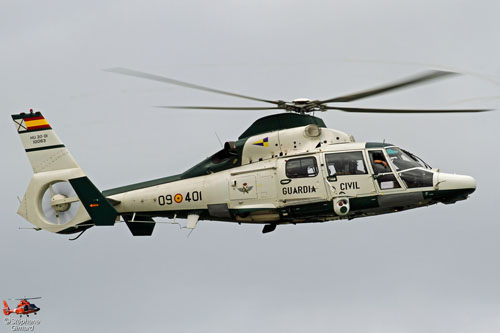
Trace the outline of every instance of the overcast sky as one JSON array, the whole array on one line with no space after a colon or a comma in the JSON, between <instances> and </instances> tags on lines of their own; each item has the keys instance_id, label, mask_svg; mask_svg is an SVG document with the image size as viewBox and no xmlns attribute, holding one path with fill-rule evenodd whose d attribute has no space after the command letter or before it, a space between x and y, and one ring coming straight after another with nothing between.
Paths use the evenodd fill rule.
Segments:
<instances>
[{"instance_id":1,"label":"overcast sky","mask_svg":"<svg viewBox=\"0 0 500 333\"><path fill-rule=\"evenodd\" d=\"M405 91L359 101L354 105L380 107L500 107L500 1L490 0L466 1L140 1L47 1L1 0L0 5L0 108L3 113L0 134L4 155L1 179L0 251L3 263L0 276L0 298L41 296L38 332L411 332L500 332L500 230L498 214L498 148L500 116L497 111L474 115L374 115L331 112L320 115L329 126L350 133L359 141L387 141L408 149L442 171L470 175L477 179L478 188L468 201L349 221L278 227L274 233L262 235L260 226L202 221L189 239L176 226L158 225L152 237L133 238L124 224L91 229L75 242L68 241L68 236L17 229L32 226L16 214L19 202L33 174L9 115L31 109L41 110L92 181L102 190L182 172L220 148L215 133L224 141L236 139L253 121L270 112L182 111L155 109L154 105L231 105L252 106L261 104L108 73L101 69L123 66L257 97L288 100L301 97L326 99L410 75L432 67L459 71L468 74ZM9 331L1 322L0 331Z\"/></svg>"}]
</instances>

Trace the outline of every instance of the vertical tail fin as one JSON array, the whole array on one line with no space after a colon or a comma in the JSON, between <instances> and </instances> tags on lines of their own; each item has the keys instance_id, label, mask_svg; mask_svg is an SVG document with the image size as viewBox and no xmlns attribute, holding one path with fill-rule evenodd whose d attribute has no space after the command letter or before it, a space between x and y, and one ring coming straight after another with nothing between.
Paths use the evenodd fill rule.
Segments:
<instances>
[{"instance_id":1,"label":"vertical tail fin","mask_svg":"<svg viewBox=\"0 0 500 333\"><path fill-rule=\"evenodd\" d=\"M11 115L34 172L33 176L17 213L39 228L58 233L72 233L84 230L94 225L113 225L117 216L117 212L97 188L91 183L47 121L40 112L32 112Z\"/></svg>"},{"instance_id":2,"label":"vertical tail fin","mask_svg":"<svg viewBox=\"0 0 500 333\"><path fill-rule=\"evenodd\" d=\"M12 115L12 118L25 149L34 172L35 173L74 168L78 168L78 165L73 158L62 142L55 133L47 121L40 112L31 112L29 113L23 113Z\"/></svg>"},{"instance_id":3,"label":"vertical tail fin","mask_svg":"<svg viewBox=\"0 0 500 333\"><path fill-rule=\"evenodd\" d=\"M5 315L10 315L11 312L9 307L6 301L5 300L3 301L4 307L3 311Z\"/></svg>"}]
</instances>

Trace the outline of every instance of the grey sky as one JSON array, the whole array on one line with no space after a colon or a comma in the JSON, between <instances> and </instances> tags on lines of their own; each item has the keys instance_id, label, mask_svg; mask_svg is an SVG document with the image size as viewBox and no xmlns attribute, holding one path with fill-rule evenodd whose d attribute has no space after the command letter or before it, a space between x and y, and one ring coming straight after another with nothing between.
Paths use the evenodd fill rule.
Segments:
<instances>
[{"instance_id":1,"label":"grey sky","mask_svg":"<svg viewBox=\"0 0 500 333\"><path fill-rule=\"evenodd\" d=\"M19 196L23 194L33 173L8 115L33 108L40 109L89 177L101 190L181 172L220 148L215 132L224 140L234 140L256 119L270 112L183 111L155 109L152 105L257 105L261 104L103 72L104 68L123 66L248 95L270 99L328 98L366 88L425 70L430 65L472 74L362 101L354 105L381 107L498 107L500 79L500 1L163 1L102 1L88 2L3 0L0 5L0 79L2 117L0 136L5 155L2 175L0 241L3 265L0 276L0 297L42 296L39 332L306 332L494 332L500 330L500 286L498 203L498 111L480 115L419 115L383 116L331 112L320 115L329 126L353 134L358 141L388 141L408 149L443 171L471 175L478 180L478 189L469 200L448 206L439 205L396 214L340 222L295 226L279 226L273 234L261 235L261 226L202 222L189 239L176 226L158 225L151 238L133 238L125 226L92 228L77 241L69 242L68 237L21 229L31 225L16 214ZM497 97L470 101L462 100L481 97Z\"/></svg>"}]
</instances>

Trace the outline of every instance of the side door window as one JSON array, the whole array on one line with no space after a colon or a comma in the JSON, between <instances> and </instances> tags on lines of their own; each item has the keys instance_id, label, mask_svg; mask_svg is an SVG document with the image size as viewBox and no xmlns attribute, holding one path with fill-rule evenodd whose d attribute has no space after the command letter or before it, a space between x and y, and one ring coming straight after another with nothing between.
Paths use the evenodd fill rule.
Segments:
<instances>
[{"instance_id":1,"label":"side door window","mask_svg":"<svg viewBox=\"0 0 500 333\"><path fill-rule=\"evenodd\" d=\"M332 195L350 195L354 196L362 194L373 193L375 190L372 178L368 173L364 157L362 151L352 151L350 152L329 153L325 154L325 158L327 173L327 179L332 191Z\"/></svg>"},{"instance_id":2,"label":"side door window","mask_svg":"<svg viewBox=\"0 0 500 333\"><path fill-rule=\"evenodd\" d=\"M307 156L305 157L301 157L281 160L281 164L282 168L279 172L279 188L280 193L279 198L286 201L293 200L308 200L321 198L326 199L326 189L323 176L318 166L318 162L316 156Z\"/></svg>"},{"instance_id":3,"label":"side door window","mask_svg":"<svg viewBox=\"0 0 500 333\"><path fill-rule=\"evenodd\" d=\"M314 177L318 175L318 168L317 163L315 157L307 157L303 158L300 158L288 160L286 163L286 176L289 178L297 178Z\"/></svg>"},{"instance_id":4,"label":"side door window","mask_svg":"<svg viewBox=\"0 0 500 333\"><path fill-rule=\"evenodd\" d=\"M328 177L334 177L339 176L350 175L367 174L365 163L361 151L351 152L338 153L326 154L326 160L328 173Z\"/></svg>"},{"instance_id":5,"label":"side door window","mask_svg":"<svg viewBox=\"0 0 500 333\"><path fill-rule=\"evenodd\" d=\"M379 186L380 190L387 190L401 188L401 186L393 173L391 168L385 157L385 156L382 150L369 151L370 160L374 173L374 178L376 179Z\"/></svg>"}]
</instances>

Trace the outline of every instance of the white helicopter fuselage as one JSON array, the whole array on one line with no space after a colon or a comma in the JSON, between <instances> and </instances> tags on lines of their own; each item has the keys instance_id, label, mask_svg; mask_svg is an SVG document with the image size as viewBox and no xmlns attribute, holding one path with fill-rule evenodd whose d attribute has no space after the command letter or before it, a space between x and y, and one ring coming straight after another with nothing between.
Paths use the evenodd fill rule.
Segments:
<instances>
[{"instance_id":1,"label":"white helicopter fuselage","mask_svg":"<svg viewBox=\"0 0 500 333\"><path fill-rule=\"evenodd\" d=\"M340 131L308 125L300 127L261 134L248 138L243 149L241 166L193 178L183 179L143 188L128 190L122 193L104 192L107 197L120 203L114 208L120 213L130 213L169 217L187 217L192 214L195 218L250 223L278 224L285 223L319 222L387 213L429 205L440 201L450 203L466 198L476 187L473 177L445 174L427 167L393 145L381 143L356 143L352 137ZM404 154L408 164L404 170L394 162L390 154ZM378 170L380 165L386 170Z\"/></svg>"},{"instance_id":2,"label":"white helicopter fuselage","mask_svg":"<svg viewBox=\"0 0 500 333\"><path fill-rule=\"evenodd\" d=\"M321 119L307 115L293 114L277 114L259 119L242 134L236 142L226 142L223 149L181 174L136 184L115 188L101 192L91 182L41 114L32 112L13 115L12 117L34 172L33 176L17 213L39 228L58 233L71 233L83 231L93 226L112 225L122 217L134 235L151 235L155 224L154 217L187 218L187 227L194 230L199 220L207 220L265 224L264 232L272 231L279 224L320 222L389 213L439 203L453 203L467 198L477 187L473 177L442 173L430 167L414 155L388 143L357 143L352 136L340 131L327 128Z\"/></svg>"}]
</instances>

